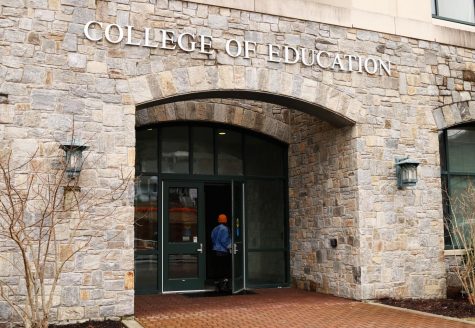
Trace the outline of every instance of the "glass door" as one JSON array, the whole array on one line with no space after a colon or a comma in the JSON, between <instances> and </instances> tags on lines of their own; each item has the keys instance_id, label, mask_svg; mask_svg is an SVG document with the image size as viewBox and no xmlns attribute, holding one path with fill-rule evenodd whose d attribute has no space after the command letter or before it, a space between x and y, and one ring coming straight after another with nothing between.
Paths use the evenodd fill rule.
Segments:
<instances>
[{"instance_id":1,"label":"glass door","mask_svg":"<svg viewBox=\"0 0 475 328\"><path fill-rule=\"evenodd\" d=\"M232 186L232 289L233 293L237 293L245 289L244 266L244 240L243 236L244 232L244 191L244 182L233 181Z\"/></svg>"},{"instance_id":2,"label":"glass door","mask_svg":"<svg viewBox=\"0 0 475 328\"><path fill-rule=\"evenodd\" d=\"M200 290L204 289L205 271L205 256L204 252L205 246L205 236L203 190L203 186L201 183L165 181L163 185L163 204L164 208L163 233L163 291L179 291Z\"/></svg>"}]
</instances>

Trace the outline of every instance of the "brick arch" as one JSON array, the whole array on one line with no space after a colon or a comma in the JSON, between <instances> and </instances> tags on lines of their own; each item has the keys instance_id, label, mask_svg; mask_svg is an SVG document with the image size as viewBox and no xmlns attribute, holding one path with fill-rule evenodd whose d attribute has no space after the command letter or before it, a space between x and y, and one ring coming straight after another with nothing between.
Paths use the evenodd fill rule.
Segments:
<instances>
[{"instance_id":1,"label":"brick arch","mask_svg":"<svg viewBox=\"0 0 475 328\"><path fill-rule=\"evenodd\" d=\"M472 122L475 122L475 101L469 100L471 101L463 101L445 105L438 107L433 110L433 115L438 129L443 129L460 124Z\"/></svg>"},{"instance_id":2,"label":"brick arch","mask_svg":"<svg viewBox=\"0 0 475 328\"><path fill-rule=\"evenodd\" d=\"M192 100L175 102L166 104L151 106L137 110L136 115L136 127L144 126L154 124L175 121L202 121L227 124L249 129L274 138L288 144L290 143L290 124L263 112L258 112L248 109L254 104L237 102L224 103L220 102L215 99L207 99L206 101Z\"/></svg>"},{"instance_id":3,"label":"brick arch","mask_svg":"<svg viewBox=\"0 0 475 328\"><path fill-rule=\"evenodd\" d=\"M334 88L317 81L306 78L299 75L271 69L239 66L223 65L219 66L197 66L185 68L179 68L154 74L144 75L128 79L130 92L138 109L153 105L157 105L185 100L214 97L248 99L269 102L293 108L307 113L329 122L336 126L344 126L353 125L361 115L362 105L358 100Z\"/></svg>"}]
</instances>

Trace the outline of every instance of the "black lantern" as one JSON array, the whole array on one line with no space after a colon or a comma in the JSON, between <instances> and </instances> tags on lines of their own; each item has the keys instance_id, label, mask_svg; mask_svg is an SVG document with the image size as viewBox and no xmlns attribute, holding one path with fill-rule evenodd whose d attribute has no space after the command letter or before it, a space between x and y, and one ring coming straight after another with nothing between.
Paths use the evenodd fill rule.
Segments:
<instances>
[{"instance_id":1,"label":"black lantern","mask_svg":"<svg viewBox=\"0 0 475 328\"><path fill-rule=\"evenodd\" d=\"M60 145L60 148L65 151L66 173L69 178L73 179L79 176L84 160L82 154L82 152L88 148L87 146L81 144L76 140L73 139L72 142Z\"/></svg>"},{"instance_id":2,"label":"black lantern","mask_svg":"<svg viewBox=\"0 0 475 328\"><path fill-rule=\"evenodd\" d=\"M417 168L420 163L418 161L410 159L408 157L400 159L396 159L396 172L398 188L401 189L411 186L415 186L417 182Z\"/></svg>"}]
</instances>

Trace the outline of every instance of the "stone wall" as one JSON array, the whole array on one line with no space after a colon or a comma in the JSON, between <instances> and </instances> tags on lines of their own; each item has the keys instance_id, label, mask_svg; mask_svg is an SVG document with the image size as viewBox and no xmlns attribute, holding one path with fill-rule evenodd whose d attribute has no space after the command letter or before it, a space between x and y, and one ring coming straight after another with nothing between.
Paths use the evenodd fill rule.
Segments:
<instances>
[{"instance_id":1,"label":"stone wall","mask_svg":"<svg viewBox=\"0 0 475 328\"><path fill-rule=\"evenodd\" d=\"M440 171L436 121L454 123L473 120L473 113L468 120L464 108L472 112L475 67L473 50L387 34L174 0L138 1L5 0L0 8L0 136L2 147L10 146L14 151L32 150L38 142L62 142L74 120L75 130L91 146L90 151L103 159L84 174L84 183L97 182L100 187L115 184L114 173L121 166L133 170L135 150L134 130L136 104L142 101L160 100L194 91L244 91L268 96L275 94L294 100L294 109L319 115L328 114L342 125L355 124L352 128L337 129L296 114L292 149L296 155L291 161L291 196L298 200L291 208L292 238L305 237L305 242L292 241L292 272L297 283L313 282L316 289L344 296L367 299L382 297L443 297L445 292L445 276ZM93 267L71 267L63 280L57 309L76 309L61 318L76 319L127 315L133 313L133 292L125 282L133 267L133 210L128 197L124 197L117 220L108 229L124 232L124 243L112 246L101 242L91 254ZM212 35L218 53L210 55L173 50L154 49L86 40L83 34L84 23L91 20L133 25L140 31L147 26ZM275 43L391 60L393 64L391 76L372 75L296 64L273 63L266 60L266 43ZM420 161L418 186L397 191L394 164L395 157L409 156ZM253 40L261 45L252 59L232 58L224 53L225 39ZM340 239L335 251L327 246L327 239L334 236ZM94 288L94 297L77 298L81 291ZM298 147L314 149L314 153L307 153ZM112 258L101 250L110 248ZM465 102L468 106L448 106ZM137 32L134 37L143 37L143 32ZM298 209L301 202L306 210Z\"/></svg>"},{"instance_id":2,"label":"stone wall","mask_svg":"<svg viewBox=\"0 0 475 328\"><path fill-rule=\"evenodd\" d=\"M292 135L289 150L289 181L291 269L292 282L296 287L352 298L361 298L360 291L361 277L357 210L358 196L356 173L356 163L355 138L351 131L355 128L336 128L327 123L296 111L292 111L291 120ZM337 246L333 248L330 244L331 239L337 239Z\"/></svg>"},{"instance_id":3,"label":"stone wall","mask_svg":"<svg viewBox=\"0 0 475 328\"><path fill-rule=\"evenodd\" d=\"M462 257L464 254L463 250L449 250L445 252L445 263L447 275L447 297L459 297L463 291L462 284L457 273L462 267L461 262L462 264Z\"/></svg>"}]
</instances>

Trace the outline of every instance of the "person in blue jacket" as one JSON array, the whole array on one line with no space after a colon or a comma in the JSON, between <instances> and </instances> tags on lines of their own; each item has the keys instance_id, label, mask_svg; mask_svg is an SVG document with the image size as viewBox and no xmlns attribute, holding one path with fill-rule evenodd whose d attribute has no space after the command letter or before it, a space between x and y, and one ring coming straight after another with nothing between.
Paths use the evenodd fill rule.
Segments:
<instances>
[{"instance_id":1,"label":"person in blue jacket","mask_svg":"<svg viewBox=\"0 0 475 328\"><path fill-rule=\"evenodd\" d=\"M229 229L226 225L227 221L227 216L224 214L220 214L218 217L218 225L212 230L211 235L212 243L213 247L212 248L215 255L216 260L215 262L217 267L215 271L220 280L217 283L217 288L220 290L227 289L230 276L231 263L230 250L232 241L230 236Z\"/></svg>"}]
</instances>

